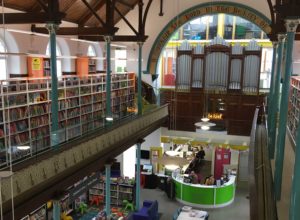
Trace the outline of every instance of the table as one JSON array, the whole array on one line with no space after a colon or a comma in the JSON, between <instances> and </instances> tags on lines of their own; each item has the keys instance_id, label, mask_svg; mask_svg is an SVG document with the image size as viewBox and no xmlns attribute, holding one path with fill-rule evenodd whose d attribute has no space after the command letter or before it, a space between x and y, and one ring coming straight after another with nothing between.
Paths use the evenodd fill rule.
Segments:
<instances>
[{"instance_id":1,"label":"table","mask_svg":"<svg viewBox=\"0 0 300 220\"><path fill-rule=\"evenodd\" d=\"M205 219L208 215L209 214L205 211L197 210L193 209L190 211L181 211L177 219L178 220L205 220Z\"/></svg>"}]
</instances>

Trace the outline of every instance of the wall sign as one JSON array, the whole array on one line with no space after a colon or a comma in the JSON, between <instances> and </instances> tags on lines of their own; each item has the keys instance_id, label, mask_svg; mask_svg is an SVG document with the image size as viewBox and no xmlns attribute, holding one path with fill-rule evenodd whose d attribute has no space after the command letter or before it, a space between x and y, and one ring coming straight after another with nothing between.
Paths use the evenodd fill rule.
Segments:
<instances>
[{"instance_id":1,"label":"wall sign","mask_svg":"<svg viewBox=\"0 0 300 220\"><path fill-rule=\"evenodd\" d=\"M201 4L186 10L170 21L162 31L156 39L151 49L148 60L147 69L147 73L156 74L156 67L162 50L174 32L185 23L198 17L210 14L222 13L234 15L241 17L250 21L255 24L263 30L267 34L271 32L271 21L265 16L261 13L247 6L241 4L228 2L217 2L213 3L209 3Z\"/></svg>"},{"instance_id":2,"label":"wall sign","mask_svg":"<svg viewBox=\"0 0 300 220\"><path fill-rule=\"evenodd\" d=\"M223 114L221 113L208 113L208 118L214 120L222 120L223 118Z\"/></svg>"}]
</instances>

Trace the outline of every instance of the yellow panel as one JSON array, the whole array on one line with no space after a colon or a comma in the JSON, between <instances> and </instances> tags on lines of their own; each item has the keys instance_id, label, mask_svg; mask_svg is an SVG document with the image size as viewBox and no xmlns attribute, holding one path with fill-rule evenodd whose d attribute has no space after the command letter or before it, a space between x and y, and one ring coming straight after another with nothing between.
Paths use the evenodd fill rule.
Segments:
<instances>
[{"instance_id":1,"label":"yellow panel","mask_svg":"<svg viewBox=\"0 0 300 220\"><path fill-rule=\"evenodd\" d=\"M171 138L167 136L161 136L161 143L170 143L171 142Z\"/></svg>"}]
</instances>

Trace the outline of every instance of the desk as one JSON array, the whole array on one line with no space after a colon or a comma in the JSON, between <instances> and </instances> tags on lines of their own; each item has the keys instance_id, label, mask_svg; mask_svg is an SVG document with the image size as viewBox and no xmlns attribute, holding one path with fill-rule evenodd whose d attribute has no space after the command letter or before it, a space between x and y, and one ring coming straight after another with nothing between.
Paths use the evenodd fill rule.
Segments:
<instances>
[{"instance_id":1,"label":"desk","mask_svg":"<svg viewBox=\"0 0 300 220\"><path fill-rule=\"evenodd\" d=\"M220 186L214 185L210 186L199 184L192 184L183 182L182 176L178 175L175 178L173 174L172 177L175 184L175 194L176 200L183 204L194 207L203 208L215 208L224 207L231 204L234 201L236 184L235 183L236 177L232 175L229 177L229 181Z\"/></svg>"},{"instance_id":2,"label":"desk","mask_svg":"<svg viewBox=\"0 0 300 220\"><path fill-rule=\"evenodd\" d=\"M187 212L185 211L181 211L177 219L178 220L205 220L205 219L208 215L209 214L205 211L202 211L193 209L193 210Z\"/></svg>"}]
</instances>

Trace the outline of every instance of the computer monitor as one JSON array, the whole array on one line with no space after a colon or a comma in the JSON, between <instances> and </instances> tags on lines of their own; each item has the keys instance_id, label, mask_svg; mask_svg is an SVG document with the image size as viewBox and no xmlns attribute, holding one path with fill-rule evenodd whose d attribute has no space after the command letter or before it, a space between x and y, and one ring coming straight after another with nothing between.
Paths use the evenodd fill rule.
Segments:
<instances>
[{"instance_id":1,"label":"computer monitor","mask_svg":"<svg viewBox=\"0 0 300 220\"><path fill-rule=\"evenodd\" d=\"M152 172L152 165L150 164L144 164L143 167L143 172L153 173Z\"/></svg>"}]
</instances>

